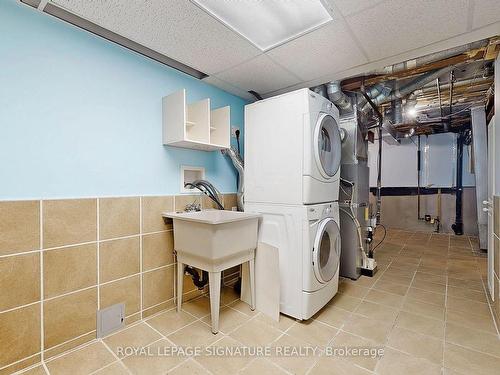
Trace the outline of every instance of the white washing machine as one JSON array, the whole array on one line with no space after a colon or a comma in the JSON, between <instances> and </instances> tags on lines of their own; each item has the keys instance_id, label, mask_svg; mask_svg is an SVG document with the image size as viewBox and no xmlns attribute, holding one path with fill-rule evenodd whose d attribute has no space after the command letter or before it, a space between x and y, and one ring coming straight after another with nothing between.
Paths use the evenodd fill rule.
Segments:
<instances>
[{"instance_id":1,"label":"white washing machine","mask_svg":"<svg viewBox=\"0 0 500 375\"><path fill-rule=\"evenodd\" d=\"M245 107L245 202L298 205L338 201L339 193L341 146L338 109L327 99L307 89L303 89L256 102Z\"/></svg>"},{"instance_id":2,"label":"white washing machine","mask_svg":"<svg viewBox=\"0 0 500 375\"><path fill-rule=\"evenodd\" d=\"M310 318L331 300L337 294L339 277L339 265L341 246L339 223L339 212L338 203L333 202L306 206L272 205L245 203L245 212L257 212L263 214L259 226L259 241L266 243L278 249L279 256L280 290L280 312L295 318L304 320ZM258 250L256 256L262 256Z\"/></svg>"}]
</instances>

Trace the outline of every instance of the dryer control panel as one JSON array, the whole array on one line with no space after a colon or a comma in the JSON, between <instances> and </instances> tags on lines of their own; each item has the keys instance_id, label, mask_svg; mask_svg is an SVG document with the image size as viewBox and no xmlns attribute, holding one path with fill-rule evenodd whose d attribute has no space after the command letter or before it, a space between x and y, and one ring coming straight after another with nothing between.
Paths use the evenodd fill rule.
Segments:
<instances>
[{"instance_id":1,"label":"dryer control panel","mask_svg":"<svg viewBox=\"0 0 500 375\"><path fill-rule=\"evenodd\" d=\"M320 204L322 205L318 205L312 206L307 208L307 216L308 220L318 220L322 218L329 217L331 216L333 210L332 208L332 204Z\"/></svg>"}]
</instances>

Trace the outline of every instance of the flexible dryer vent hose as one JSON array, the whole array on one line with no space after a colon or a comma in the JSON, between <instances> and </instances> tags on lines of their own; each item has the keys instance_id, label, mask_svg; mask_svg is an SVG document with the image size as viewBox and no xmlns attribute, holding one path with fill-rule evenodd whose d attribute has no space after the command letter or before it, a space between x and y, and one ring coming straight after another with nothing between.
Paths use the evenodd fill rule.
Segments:
<instances>
[{"instance_id":1,"label":"flexible dryer vent hose","mask_svg":"<svg viewBox=\"0 0 500 375\"><path fill-rule=\"evenodd\" d=\"M243 160L237 150L232 146L228 149L221 150L222 154L226 156L231 159L233 165L238 173L238 184L237 199L237 203L238 211L244 211L244 164Z\"/></svg>"}]
</instances>

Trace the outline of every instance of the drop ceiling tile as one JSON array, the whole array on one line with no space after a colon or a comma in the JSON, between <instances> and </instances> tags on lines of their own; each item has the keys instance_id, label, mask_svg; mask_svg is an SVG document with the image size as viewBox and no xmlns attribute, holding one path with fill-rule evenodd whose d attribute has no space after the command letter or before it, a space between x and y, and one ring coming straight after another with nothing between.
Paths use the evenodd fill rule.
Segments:
<instances>
[{"instance_id":1,"label":"drop ceiling tile","mask_svg":"<svg viewBox=\"0 0 500 375\"><path fill-rule=\"evenodd\" d=\"M346 17L347 22L371 60L376 60L394 55L446 39L465 32L467 27L467 13L469 0L442 0L438 1L432 0L388 0L354 15Z\"/></svg>"},{"instance_id":2,"label":"drop ceiling tile","mask_svg":"<svg viewBox=\"0 0 500 375\"><path fill-rule=\"evenodd\" d=\"M367 62L362 52L358 47L348 31L344 22L339 20L331 22L324 26L316 30L269 51L266 54L281 65L299 77L303 80L310 80L349 68L349 67Z\"/></svg>"},{"instance_id":3,"label":"drop ceiling tile","mask_svg":"<svg viewBox=\"0 0 500 375\"><path fill-rule=\"evenodd\" d=\"M152 41L152 36L156 33L167 32L171 26L179 23L189 16L189 4L181 0L170 0L166 2L161 0L136 0L132 1L120 0L106 0L92 1L70 0L51 0L50 2L62 7L67 10L118 34L126 37L137 42L141 40Z\"/></svg>"},{"instance_id":4,"label":"drop ceiling tile","mask_svg":"<svg viewBox=\"0 0 500 375\"><path fill-rule=\"evenodd\" d=\"M500 22L500 5L499 0L475 0L474 7L473 20L472 25L473 29L477 28L496 22Z\"/></svg>"},{"instance_id":5,"label":"drop ceiling tile","mask_svg":"<svg viewBox=\"0 0 500 375\"><path fill-rule=\"evenodd\" d=\"M262 52L245 39L234 32L221 23L210 16L198 8L196 12L191 13L190 17L175 27L171 29L171 34L159 42L158 47L159 48L169 42L168 47L164 49L167 56L180 59L189 65L199 69L208 74L216 73L237 65L254 57Z\"/></svg>"},{"instance_id":6,"label":"drop ceiling tile","mask_svg":"<svg viewBox=\"0 0 500 375\"><path fill-rule=\"evenodd\" d=\"M202 79L205 82L209 84L219 88L225 91L250 101L255 101L255 98L251 94L228 83L214 76L209 76Z\"/></svg>"},{"instance_id":7,"label":"drop ceiling tile","mask_svg":"<svg viewBox=\"0 0 500 375\"><path fill-rule=\"evenodd\" d=\"M300 82L298 78L274 62L265 55L261 55L253 59L228 70L220 73L215 76L237 87L246 91L254 90L258 93L263 94L267 92L290 86Z\"/></svg>"},{"instance_id":8,"label":"drop ceiling tile","mask_svg":"<svg viewBox=\"0 0 500 375\"><path fill-rule=\"evenodd\" d=\"M174 59L208 74L214 73L227 69L258 55L260 51L248 41L187 0L136 0L132 1L124 0L104 0L89 2L77 0L53 0L58 4L75 13L99 25Z\"/></svg>"},{"instance_id":9,"label":"drop ceiling tile","mask_svg":"<svg viewBox=\"0 0 500 375\"><path fill-rule=\"evenodd\" d=\"M326 2L335 5L340 12L345 16L355 13L374 6L385 0L326 0Z\"/></svg>"}]
</instances>

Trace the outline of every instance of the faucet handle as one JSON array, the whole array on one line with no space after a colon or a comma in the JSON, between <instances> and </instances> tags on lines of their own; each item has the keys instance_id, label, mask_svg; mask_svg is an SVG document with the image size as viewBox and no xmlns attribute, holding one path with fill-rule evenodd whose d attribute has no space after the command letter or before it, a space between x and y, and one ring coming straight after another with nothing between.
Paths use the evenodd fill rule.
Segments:
<instances>
[{"instance_id":1,"label":"faucet handle","mask_svg":"<svg viewBox=\"0 0 500 375\"><path fill-rule=\"evenodd\" d=\"M184 211L188 212L197 211L201 211L201 204L199 203L194 202L192 203L187 204Z\"/></svg>"}]
</instances>

